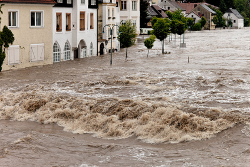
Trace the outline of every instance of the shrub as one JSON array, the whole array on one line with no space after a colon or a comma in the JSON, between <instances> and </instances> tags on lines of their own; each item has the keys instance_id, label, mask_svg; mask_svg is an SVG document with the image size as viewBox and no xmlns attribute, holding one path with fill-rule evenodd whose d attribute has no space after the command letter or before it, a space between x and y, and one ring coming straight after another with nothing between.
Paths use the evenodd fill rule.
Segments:
<instances>
[{"instance_id":1,"label":"shrub","mask_svg":"<svg viewBox=\"0 0 250 167\"><path fill-rule=\"evenodd\" d=\"M198 23L195 23L192 28L193 31L200 31L201 29L201 25L198 21Z\"/></svg>"}]
</instances>

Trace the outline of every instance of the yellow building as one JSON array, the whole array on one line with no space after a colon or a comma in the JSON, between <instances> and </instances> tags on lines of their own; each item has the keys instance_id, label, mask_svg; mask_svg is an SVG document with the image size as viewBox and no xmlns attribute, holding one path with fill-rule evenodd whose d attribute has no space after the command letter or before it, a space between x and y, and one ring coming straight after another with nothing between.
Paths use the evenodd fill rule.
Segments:
<instances>
[{"instance_id":1,"label":"yellow building","mask_svg":"<svg viewBox=\"0 0 250 167\"><path fill-rule=\"evenodd\" d=\"M28 67L33 66L49 64L53 64L53 58L52 51L53 53L53 48L52 17L52 8L55 3L53 0L14 0L0 0L0 4L5 4L2 7L1 22L0 26L1 30L5 25L13 32L15 39L14 43L6 50L6 57L3 64L3 70L15 69Z\"/></svg>"}]
</instances>

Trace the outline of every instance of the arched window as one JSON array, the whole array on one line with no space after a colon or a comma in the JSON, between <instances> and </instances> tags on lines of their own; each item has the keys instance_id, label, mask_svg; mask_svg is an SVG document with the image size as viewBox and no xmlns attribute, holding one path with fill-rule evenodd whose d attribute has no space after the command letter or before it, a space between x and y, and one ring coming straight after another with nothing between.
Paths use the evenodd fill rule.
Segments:
<instances>
[{"instance_id":1,"label":"arched window","mask_svg":"<svg viewBox=\"0 0 250 167\"><path fill-rule=\"evenodd\" d=\"M93 56L93 45L91 41L90 48L90 56Z\"/></svg>"},{"instance_id":2,"label":"arched window","mask_svg":"<svg viewBox=\"0 0 250 167\"><path fill-rule=\"evenodd\" d=\"M57 42L55 42L53 46L53 62L60 62L60 48Z\"/></svg>"},{"instance_id":3,"label":"arched window","mask_svg":"<svg viewBox=\"0 0 250 167\"><path fill-rule=\"evenodd\" d=\"M70 60L70 47L68 42L66 42L64 48L64 59L66 60Z\"/></svg>"}]
</instances>

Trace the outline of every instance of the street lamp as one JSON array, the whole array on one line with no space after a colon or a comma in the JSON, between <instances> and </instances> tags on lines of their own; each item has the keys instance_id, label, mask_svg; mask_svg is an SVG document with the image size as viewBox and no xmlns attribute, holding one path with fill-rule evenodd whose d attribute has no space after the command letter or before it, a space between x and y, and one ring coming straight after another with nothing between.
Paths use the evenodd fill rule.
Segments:
<instances>
[{"instance_id":1,"label":"street lamp","mask_svg":"<svg viewBox=\"0 0 250 167\"><path fill-rule=\"evenodd\" d=\"M119 26L117 25L110 26L110 25L105 25L103 28L103 32L101 33L104 33L104 28L107 26L110 28L111 42L111 54L110 65L112 65L112 54L113 50L112 45L112 40L113 36L112 38L113 34L113 30L115 26L117 26L119 29ZM120 32L119 31L119 33L120 33Z\"/></svg>"}]
</instances>

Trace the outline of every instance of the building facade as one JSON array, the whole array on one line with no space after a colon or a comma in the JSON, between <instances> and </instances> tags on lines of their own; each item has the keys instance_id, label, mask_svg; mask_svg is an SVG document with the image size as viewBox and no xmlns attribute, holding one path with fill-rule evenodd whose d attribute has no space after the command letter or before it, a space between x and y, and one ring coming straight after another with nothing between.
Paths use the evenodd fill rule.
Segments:
<instances>
[{"instance_id":1,"label":"building facade","mask_svg":"<svg viewBox=\"0 0 250 167\"><path fill-rule=\"evenodd\" d=\"M0 26L1 30L5 25L13 32L15 39L14 43L6 50L6 57L3 64L3 70L15 69L28 67L33 66L51 64L53 63L52 51L53 43L52 45L53 37L52 31L53 23L51 17L52 12L52 8L54 4L54 0L50 0L30 1L28 2L20 0L2 0L0 3L5 4L2 8L3 14L1 14L1 18L2 18Z\"/></svg>"},{"instance_id":2,"label":"building facade","mask_svg":"<svg viewBox=\"0 0 250 167\"><path fill-rule=\"evenodd\" d=\"M223 16L226 20L227 25L229 21L231 21L233 29L234 28L243 28L244 26L244 17L235 9L233 9L231 8L227 10Z\"/></svg>"}]
</instances>

